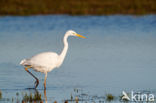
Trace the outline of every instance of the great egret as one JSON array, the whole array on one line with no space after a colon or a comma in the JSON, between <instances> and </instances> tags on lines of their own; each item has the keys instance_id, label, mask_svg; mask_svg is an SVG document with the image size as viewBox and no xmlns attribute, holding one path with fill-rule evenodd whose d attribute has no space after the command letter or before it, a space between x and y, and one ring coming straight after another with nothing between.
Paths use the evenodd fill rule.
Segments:
<instances>
[{"instance_id":1,"label":"great egret","mask_svg":"<svg viewBox=\"0 0 156 103\"><path fill-rule=\"evenodd\" d=\"M81 35L76 33L75 31L70 30L66 32L64 36L63 43L64 43L64 47L60 55L56 54L58 53L50 52L46 52L40 53L28 59L24 59L19 63L24 66L25 70L32 76L36 79L35 84L35 88L37 88L37 87L39 83L39 82L38 78L33 75L29 70L28 72L28 68L31 68L36 71L40 72L45 73L44 85L44 89L46 89L46 85L47 73L51 71L55 68L56 68L60 67L63 62L67 52L68 48L68 44L67 40L69 36L77 36L82 38L86 38L85 37Z\"/></svg>"}]
</instances>

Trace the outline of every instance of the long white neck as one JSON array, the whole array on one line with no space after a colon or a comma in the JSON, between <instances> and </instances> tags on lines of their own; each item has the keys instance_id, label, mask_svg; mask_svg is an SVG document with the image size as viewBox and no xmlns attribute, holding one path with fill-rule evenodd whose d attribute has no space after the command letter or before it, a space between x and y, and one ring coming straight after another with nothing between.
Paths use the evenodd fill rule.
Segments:
<instances>
[{"instance_id":1,"label":"long white neck","mask_svg":"<svg viewBox=\"0 0 156 103\"><path fill-rule=\"evenodd\" d=\"M60 57L60 66L64 60L65 57L68 49L68 44L67 39L69 35L65 34L63 41L64 45L63 51L61 52Z\"/></svg>"}]
</instances>

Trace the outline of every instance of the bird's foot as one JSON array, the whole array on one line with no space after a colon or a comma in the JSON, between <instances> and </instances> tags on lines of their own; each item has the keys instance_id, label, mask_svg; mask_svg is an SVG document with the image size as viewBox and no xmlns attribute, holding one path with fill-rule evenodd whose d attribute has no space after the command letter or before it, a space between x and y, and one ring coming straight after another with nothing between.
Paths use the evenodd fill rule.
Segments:
<instances>
[{"instance_id":1,"label":"bird's foot","mask_svg":"<svg viewBox=\"0 0 156 103\"><path fill-rule=\"evenodd\" d=\"M37 78L34 84L35 84L35 89L36 89L39 83L39 80Z\"/></svg>"}]
</instances>

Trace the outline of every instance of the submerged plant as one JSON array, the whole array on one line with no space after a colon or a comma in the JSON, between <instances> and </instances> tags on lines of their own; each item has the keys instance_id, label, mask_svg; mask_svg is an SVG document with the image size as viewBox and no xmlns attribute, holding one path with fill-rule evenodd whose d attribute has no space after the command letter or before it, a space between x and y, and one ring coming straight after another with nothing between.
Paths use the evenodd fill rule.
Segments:
<instances>
[{"instance_id":1,"label":"submerged plant","mask_svg":"<svg viewBox=\"0 0 156 103\"><path fill-rule=\"evenodd\" d=\"M71 102L73 99L73 97L71 93Z\"/></svg>"},{"instance_id":2,"label":"submerged plant","mask_svg":"<svg viewBox=\"0 0 156 103\"><path fill-rule=\"evenodd\" d=\"M54 103L57 103L57 101L54 101Z\"/></svg>"},{"instance_id":3,"label":"submerged plant","mask_svg":"<svg viewBox=\"0 0 156 103\"><path fill-rule=\"evenodd\" d=\"M106 96L106 100L109 101L110 101L114 100L114 96L111 94L107 94Z\"/></svg>"},{"instance_id":4,"label":"submerged plant","mask_svg":"<svg viewBox=\"0 0 156 103\"><path fill-rule=\"evenodd\" d=\"M0 99L2 99L2 93L0 89Z\"/></svg>"},{"instance_id":5,"label":"submerged plant","mask_svg":"<svg viewBox=\"0 0 156 103\"><path fill-rule=\"evenodd\" d=\"M37 92L33 95L31 92L29 96L27 93L25 94L22 101L29 102L37 101L41 101L42 100L41 95L41 94Z\"/></svg>"},{"instance_id":6,"label":"submerged plant","mask_svg":"<svg viewBox=\"0 0 156 103\"><path fill-rule=\"evenodd\" d=\"M19 96L19 94L20 93L16 92L16 96Z\"/></svg>"},{"instance_id":7,"label":"submerged plant","mask_svg":"<svg viewBox=\"0 0 156 103\"><path fill-rule=\"evenodd\" d=\"M64 103L68 103L68 101L66 99Z\"/></svg>"},{"instance_id":8,"label":"submerged plant","mask_svg":"<svg viewBox=\"0 0 156 103\"><path fill-rule=\"evenodd\" d=\"M37 92L34 96L34 98L33 99L38 101L42 100L41 95L41 94Z\"/></svg>"}]
</instances>

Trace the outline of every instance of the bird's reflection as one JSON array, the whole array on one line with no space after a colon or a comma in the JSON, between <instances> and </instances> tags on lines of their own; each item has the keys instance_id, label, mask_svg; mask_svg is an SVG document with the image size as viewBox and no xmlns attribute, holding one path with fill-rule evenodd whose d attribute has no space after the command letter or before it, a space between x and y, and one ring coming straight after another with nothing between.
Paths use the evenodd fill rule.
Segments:
<instances>
[{"instance_id":1,"label":"bird's reflection","mask_svg":"<svg viewBox=\"0 0 156 103\"><path fill-rule=\"evenodd\" d=\"M44 93L45 103L47 103L47 98L46 93L46 89L44 89Z\"/></svg>"}]
</instances>

